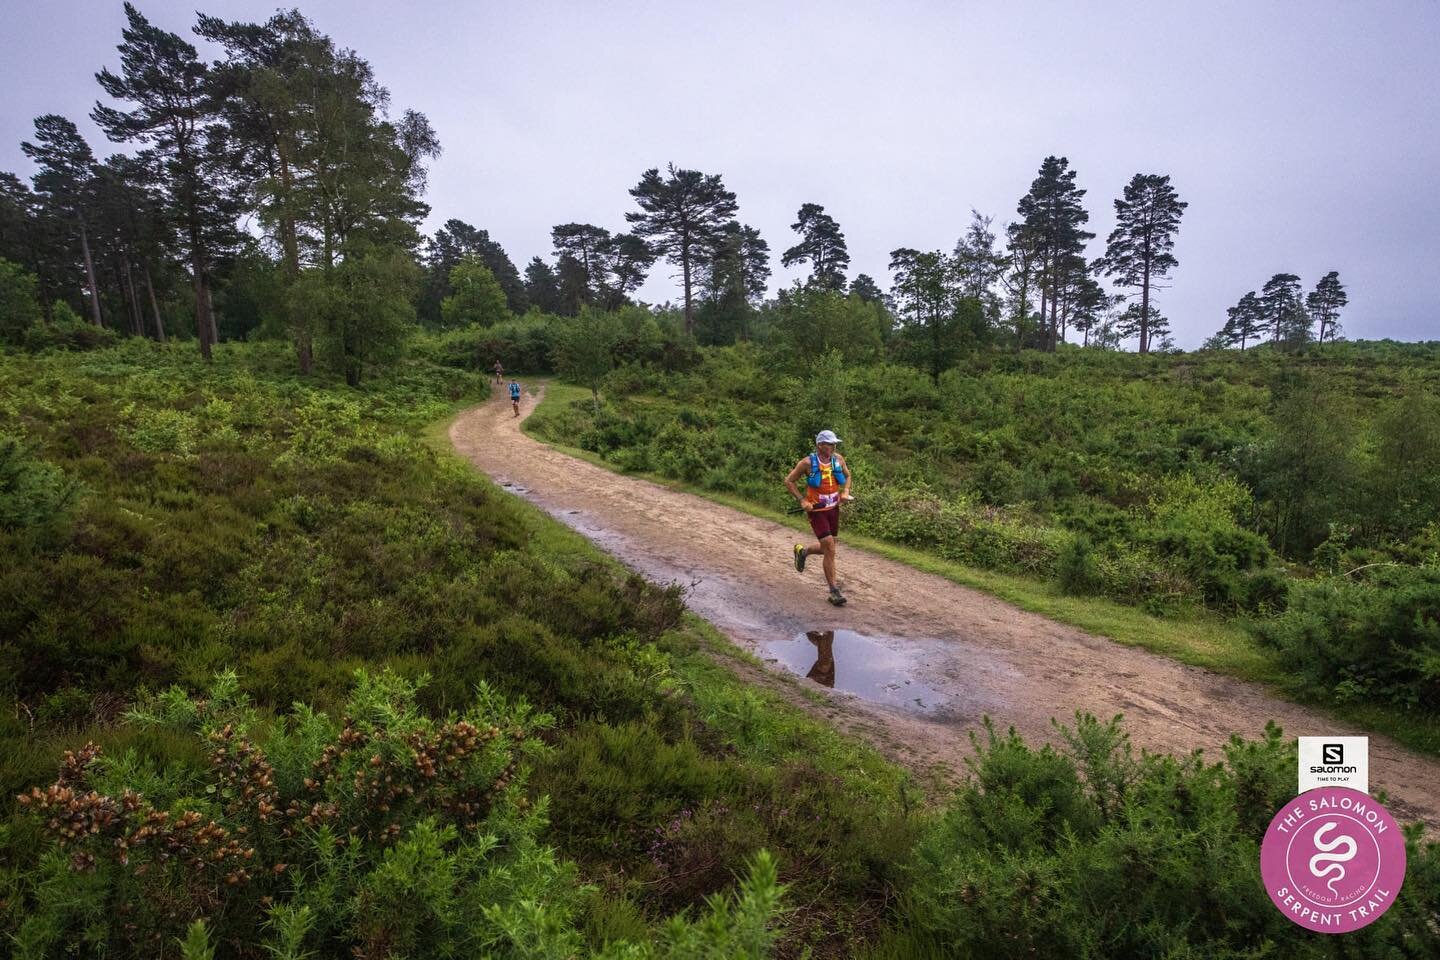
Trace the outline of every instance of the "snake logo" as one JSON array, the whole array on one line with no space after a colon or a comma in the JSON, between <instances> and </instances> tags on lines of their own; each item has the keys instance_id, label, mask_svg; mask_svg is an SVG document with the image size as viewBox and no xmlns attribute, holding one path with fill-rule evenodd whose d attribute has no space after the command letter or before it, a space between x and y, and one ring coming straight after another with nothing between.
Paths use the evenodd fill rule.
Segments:
<instances>
[{"instance_id":1,"label":"snake logo","mask_svg":"<svg viewBox=\"0 0 1440 960\"><path fill-rule=\"evenodd\" d=\"M1349 834L1342 834L1332 839L1327 839L1329 832L1340 827L1339 821L1330 821L1319 827L1312 836L1315 847L1321 851L1310 858L1309 865L1310 874L1318 879L1330 878L1325 882L1332 894L1336 894L1335 884L1346 876L1346 872L1343 864L1353 859L1357 853L1357 843ZM1340 847L1344 847L1344 853L1334 853ZM1317 864L1324 864L1323 869L1317 867Z\"/></svg>"}]
</instances>

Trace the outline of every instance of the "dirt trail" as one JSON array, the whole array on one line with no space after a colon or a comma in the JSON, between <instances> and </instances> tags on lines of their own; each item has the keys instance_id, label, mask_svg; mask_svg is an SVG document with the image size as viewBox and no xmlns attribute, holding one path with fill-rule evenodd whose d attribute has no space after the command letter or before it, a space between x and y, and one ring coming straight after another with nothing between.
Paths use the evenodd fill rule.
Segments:
<instances>
[{"instance_id":1,"label":"dirt trail","mask_svg":"<svg viewBox=\"0 0 1440 960\"><path fill-rule=\"evenodd\" d=\"M810 671L823 678L858 676L857 690L881 663L891 692L923 684L925 697L906 708L832 690L822 713L843 729L868 738L889 755L919 769L957 770L971 751L968 736L986 714L1034 741L1053 741L1052 717L1067 721L1080 709L1104 719L1122 712L1133 743L1153 751L1184 753L1200 747L1213 762L1232 733L1258 738L1272 718L1290 735L1366 734L1272 695L1262 687L1179 663L1028 613L990 596L845 545L841 532L840 575L851 603L839 610L827 604L818 556L803 575L794 570L790 547L798 538L793 530L642 479L622 476L556 451L522 433L505 397L462 413L449 430L456 450L509 490L538 505L650 579L687 585L689 606L740 645L762 657L804 664L795 654L806 631L855 631L861 639L838 633L828 670ZM1440 762L1371 734L1370 789L1385 788L1396 817L1440 827ZM539 399L527 393L522 402L522 419ZM802 678L814 690L826 689Z\"/></svg>"}]
</instances>

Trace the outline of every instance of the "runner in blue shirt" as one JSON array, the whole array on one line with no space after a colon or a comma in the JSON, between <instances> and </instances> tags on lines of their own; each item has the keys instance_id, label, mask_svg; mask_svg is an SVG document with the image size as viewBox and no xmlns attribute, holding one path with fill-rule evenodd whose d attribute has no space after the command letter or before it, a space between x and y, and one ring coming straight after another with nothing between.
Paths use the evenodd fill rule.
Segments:
<instances>
[{"instance_id":1,"label":"runner in blue shirt","mask_svg":"<svg viewBox=\"0 0 1440 960\"><path fill-rule=\"evenodd\" d=\"M512 379L509 385L509 391L515 418L519 416L519 408L521 393L521 388L517 381Z\"/></svg>"}]
</instances>

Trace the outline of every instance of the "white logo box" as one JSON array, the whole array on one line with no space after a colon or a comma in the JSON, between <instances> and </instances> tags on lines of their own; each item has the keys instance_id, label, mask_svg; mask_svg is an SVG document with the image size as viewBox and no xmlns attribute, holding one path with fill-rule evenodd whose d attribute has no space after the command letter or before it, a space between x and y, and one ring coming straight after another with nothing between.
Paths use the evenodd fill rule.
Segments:
<instances>
[{"instance_id":1,"label":"white logo box","mask_svg":"<svg viewBox=\"0 0 1440 960\"><path fill-rule=\"evenodd\" d=\"M1299 741L1298 784L1300 794L1321 787L1348 787L1368 794L1368 736L1300 736Z\"/></svg>"}]
</instances>

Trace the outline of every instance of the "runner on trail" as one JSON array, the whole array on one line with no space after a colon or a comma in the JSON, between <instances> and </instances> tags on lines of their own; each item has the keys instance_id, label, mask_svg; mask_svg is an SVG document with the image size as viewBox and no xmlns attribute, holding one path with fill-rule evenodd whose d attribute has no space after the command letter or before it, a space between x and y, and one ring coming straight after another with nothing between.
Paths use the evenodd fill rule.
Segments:
<instances>
[{"instance_id":1,"label":"runner on trail","mask_svg":"<svg viewBox=\"0 0 1440 960\"><path fill-rule=\"evenodd\" d=\"M498 384L503 382L503 367L501 362L498 358L494 365L493 369L496 378L495 381Z\"/></svg>"},{"instance_id":2,"label":"runner on trail","mask_svg":"<svg viewBox=\"0 0 1440 960\"><path fill-rule=\"evenodd\" d=\"M834 450L841 441L832 430L822 430L815 439L815 451L800 460L785 478L785 485L806 513L818 543L808 547L797 543L793 549L795 568L803 573L807 557L814 554L823 554L823 570L829 589L829 602L839 607L847 601L838 586L835 569L836 545L839 529L840 504L853 500L850 491L851 477L844 459ZM806 478L806 492L802 495L796 485L801 476Z\"/></svg>"},{"instance_id":3,"label":"runner on trail","mask_svg":"<svg viewBox=\"0 0 1440 960\"><path fill-rule=\"evenodd\" d=\"M509 392L515 417L519 417L519 408L521 393L521 388L517 381L512 378L509 385Z\"/></svg>"}]
</instances>

